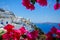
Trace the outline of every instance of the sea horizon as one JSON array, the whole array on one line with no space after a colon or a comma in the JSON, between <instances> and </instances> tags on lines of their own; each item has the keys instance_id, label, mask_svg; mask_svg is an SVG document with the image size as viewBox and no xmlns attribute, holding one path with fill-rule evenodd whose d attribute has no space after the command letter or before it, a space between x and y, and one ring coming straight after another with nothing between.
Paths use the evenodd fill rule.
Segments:
<instances>
[{"instance_id":1,"label":"sea horizon","mask_svg":"<svg viewBox=\"0 0 60 40\"><path fill-rule=\"evenodd\" d=\"M60 23L35 23L36 26L42 30L45 34L49 32L50 31L52 27L57 27L55 28L60 29L58 25Z\"/></svg>"}]
</instances>

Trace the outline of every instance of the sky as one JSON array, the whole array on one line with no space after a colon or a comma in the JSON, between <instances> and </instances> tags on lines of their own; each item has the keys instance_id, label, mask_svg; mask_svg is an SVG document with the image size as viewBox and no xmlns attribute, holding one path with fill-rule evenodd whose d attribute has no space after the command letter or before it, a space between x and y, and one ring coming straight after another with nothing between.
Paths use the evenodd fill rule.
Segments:
<instances>
[{"instance_id":1,"label":"sky","mask_svg":"<svg viewBox=\"0 0 60 40\"><path fill-rule=\"evenodd\" d=\"M2 8L13 12L16 16L21 17L25 17L23 18L30 19L32 21L30 22L39 23L51 22L56 23L60 23L60 9L58 10L54 10L54 8L53 7L56 2L56 0L48 0L48 5L43 7L41 6L37 3L35 5L35 10L32 10L32 11L25 8L22 4L22 0L0 0L0 8Z\"/></svg>"}]
</instances>

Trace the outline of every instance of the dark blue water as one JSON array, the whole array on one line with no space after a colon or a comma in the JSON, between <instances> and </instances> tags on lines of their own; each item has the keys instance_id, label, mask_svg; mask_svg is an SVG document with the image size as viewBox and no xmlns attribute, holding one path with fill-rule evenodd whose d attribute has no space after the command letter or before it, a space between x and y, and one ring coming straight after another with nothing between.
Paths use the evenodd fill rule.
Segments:
<instances>
[{"instance_id":1,"label":"dark blue water","mask_svg":"<svg viewBox=\"0 0 60 40\"><path fill-rule=\"evenodd\" d=\"M51 29L53 26L54 26L59 29L60 29L60 26L59 28L58 23L35 23L39 29L40 28L44 33L48 33Z\"/></svg>"}]
</instances>

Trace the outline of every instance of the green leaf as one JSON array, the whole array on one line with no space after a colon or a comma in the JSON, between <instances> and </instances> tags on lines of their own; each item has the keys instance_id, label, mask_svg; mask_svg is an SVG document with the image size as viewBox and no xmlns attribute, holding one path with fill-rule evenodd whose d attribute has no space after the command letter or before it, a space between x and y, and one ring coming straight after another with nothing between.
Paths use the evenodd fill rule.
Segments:
<instances>
[{"instance_id":1,"label":"green leaf","mask_svg":"<svg viewBox=\"0 0 60 40\"><path fill-rule=\"evenodd\" d=\"M35 4L36 0L31 0L31 3L34 4Z\"/></svg>"},{"instance_id":2,"label":"green leaf","mask_svg":"<svg viewBox=\"0 0 60 40\"><path fill-rule=\"evenodd\" d=\"M2 36L0 36L0 40L2 40Z\"/></svg>"}]
</instances>

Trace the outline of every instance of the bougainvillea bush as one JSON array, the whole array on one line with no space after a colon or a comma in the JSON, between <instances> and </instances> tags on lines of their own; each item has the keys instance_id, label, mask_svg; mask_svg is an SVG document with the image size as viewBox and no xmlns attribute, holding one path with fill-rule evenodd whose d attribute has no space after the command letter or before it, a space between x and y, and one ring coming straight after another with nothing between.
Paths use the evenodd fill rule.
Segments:
<instances>
[{"instance_id":1,"label":"bougainvillea bush","mask_svg":"<svg viewBox=\"0 0 60 40\"><path fill-rule=\"evenodd\" d=\"M51 32L49 32L45 35L47 36L46 40L60 40L60 29L57 29L57 28L53 26L50 31ZM60 24L57 25L60 27Z\"/></svg>"},{"instance_id":2,"label":"bougainvillea bush","mask_svg":"<svg viewBox=\"0 0 60 40\"><path fill-rule=\"evenodd\" d=\"M42 6L47 6L48 4L48 0L22 0L23 7L24 5L27 9L34 10L35 8L34 4L37 3L41 6L44 7ZM54 10L60 9L60 0L56 0L56 2L53 7L54 7ZM54 1L55 0L53 0L53 1Z\"/></svg>"},{"instance_id":3,"label":"bougainvillea bush","mask_svg":"<svg viewBox=\"0 0 60 40\"><path fill-rule=\"evenodd\" d=\"M51 31L46 34L44 34L43 31L42 33L40 29L34 26L34 30L31 32L30 32L23 27L25 26L20 27L22 28L16 29L15 29L13 25L9 24L7 24L4 28L0 28L0 40L60 40L60 29L58 29L53 26L51 29ZM60 23L59 26L60 28Z\"/></svg>"},{"instance_id":4,"label":"bougainvillea bush","mask_svg":"<svg viewBox=\"0 0 60 40\"><path fill-rule=\"evenodd\" d=\"M2 31L3 31L5 32L0 32L1 35L0 36L1 36L0 39L1 40L36 40L37 36L38 38L38 32L40 31L36 30L35 30L31 32L30 32L23 27L25 26L23 26L19 29L14 29L14 26L10 24L9 24L5 26ZM4 31L5 29L6 31L7 32ZM0 31L1 31L1 30L0 29Z\"/></svg>"}]
</instances>

